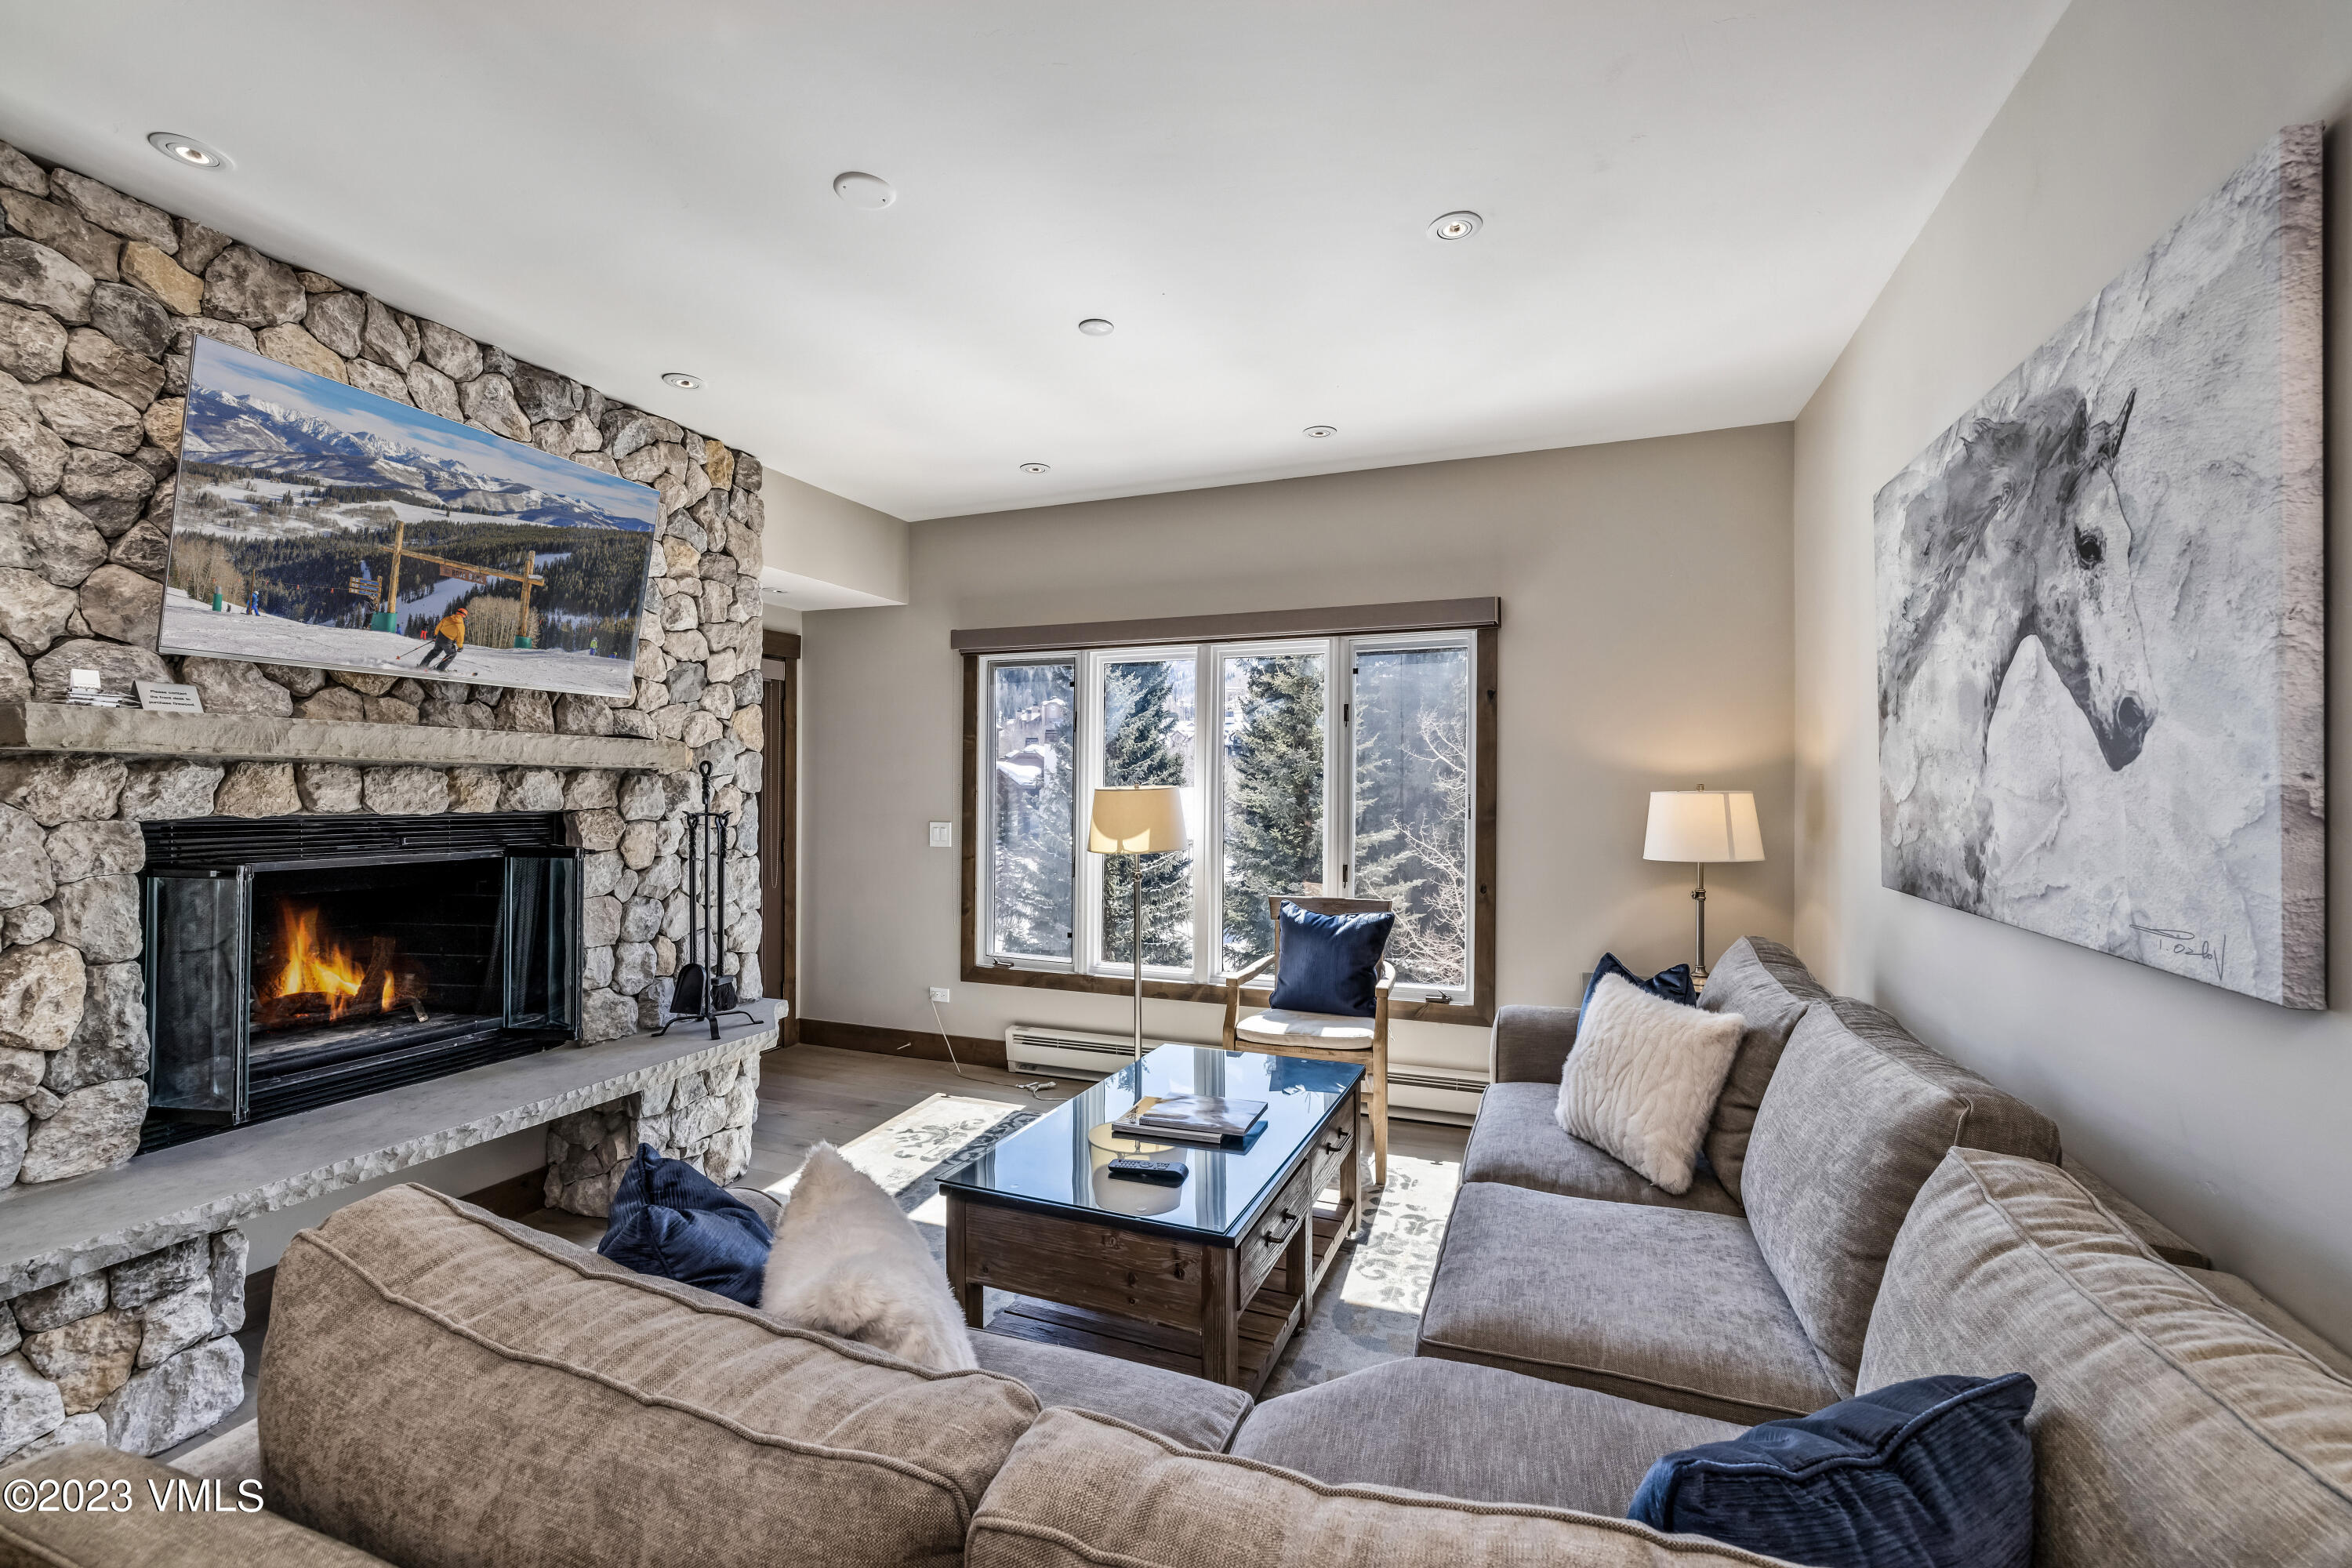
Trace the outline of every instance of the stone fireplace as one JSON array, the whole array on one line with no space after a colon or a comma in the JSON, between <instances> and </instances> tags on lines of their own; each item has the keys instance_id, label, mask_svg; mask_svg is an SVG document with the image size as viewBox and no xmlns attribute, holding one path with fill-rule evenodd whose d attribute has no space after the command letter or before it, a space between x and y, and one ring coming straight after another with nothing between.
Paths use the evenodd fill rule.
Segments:
<instances>
[{"instance_id":1,"label":"stone fireplace","mask_svg":"<svg viewBox=\"0 0 2352 1568\"><path fill-rule=\"evenodd\" d=\"M660 1019L687 929L682 814L702 806L697 764L714 770L711 806L737 821L719 946L747 998L761 995L756 848L763 760L759 658L762 466L750 454L0 142L0 1461L75 1440L154 1453L204 1428L237 1402L247 1246L236 1222L499 1136L547 1127L549 1200L599 1214L638 1139L731 1176L747 1162L761 1035L638 1043ZM155 647L191 345L204 335L642 483L657 493L658 528L630 698L618 700L373 674L162 657ZM76 669L127 699L136 679L194 685L202 715L67 706ZM295 1148L285 1129L346 1128L349 1149ZM493 1086L478 1115L449 1100L475 1081Z\"/></svg>"}]
</instances>

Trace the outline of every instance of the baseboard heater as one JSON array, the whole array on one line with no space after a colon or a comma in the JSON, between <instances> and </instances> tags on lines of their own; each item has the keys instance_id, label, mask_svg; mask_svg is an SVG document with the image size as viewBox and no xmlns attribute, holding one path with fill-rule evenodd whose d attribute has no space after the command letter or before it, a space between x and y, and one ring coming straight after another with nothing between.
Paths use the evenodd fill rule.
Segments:
<instances>
[{"instance_id":1,"label":"baseboard heater","mask_svg":"<svg viewBox=\"0 0 2352 1568\"><path fill-rule=\"evenodd\" d=\"M1132 1037L1017 1024L1007 1027L1004 1037L1009 1068L1014 1072L1080 1073L1099 1077L1114 1073L1132 1059ZM1392 1067L1390 1075L1391 1114L1454 1123L1475 1116L1486 1084L1483 1077L1431 1068Z\"/></svg>"}]
</instances>

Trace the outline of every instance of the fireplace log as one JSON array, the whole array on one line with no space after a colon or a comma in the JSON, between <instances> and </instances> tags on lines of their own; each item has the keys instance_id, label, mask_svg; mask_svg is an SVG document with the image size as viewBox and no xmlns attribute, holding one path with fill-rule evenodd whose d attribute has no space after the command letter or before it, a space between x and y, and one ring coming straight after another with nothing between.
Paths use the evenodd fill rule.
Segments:
<instances>
[{"instance_id":1,"label":"fireplace log","mask_svg":"<svg viewBox=\"0 0 2352 1568\"><path fill-rule=\"evenodd\" d=\"M332 999L320 992L301 992L280 996L257 999L254 1010L254 1026L261 1031L322 1025L333 1018Z\"/></svg>"},{"instance_id":2,"label":"fireplace log","mask_svg":"<svg viewBox=\"0 0 2352 1568\"><path fill-rule=\"evenodd\" d=\"M418 1023L429 1021L425 1004L427 996L427 977L422 966L413 963L402 963L393 971L394 990L391 1007L385 1008L387 1012L403 1005L409 1006Z\"/></svg>"},{"instance_id":3,"label":"fireplace log","mask_svg":"<svg viewBox=\"0 0 2352 1568\"><path fill-rule=\"evenodd\" d=\"M363 973L359 990L347 1005L344 1016L354 1017L372 1016L383 1010L387 978L395 952L395 941L388 935L377 934L371 937L368 961Z\"/></svg>"}]
</instances>

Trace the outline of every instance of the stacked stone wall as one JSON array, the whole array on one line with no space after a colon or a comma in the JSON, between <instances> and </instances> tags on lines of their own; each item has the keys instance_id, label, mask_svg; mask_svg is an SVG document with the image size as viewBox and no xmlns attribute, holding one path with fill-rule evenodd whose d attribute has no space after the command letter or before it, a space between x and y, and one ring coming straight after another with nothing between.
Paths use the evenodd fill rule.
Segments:
<instances>
[{"instance_id":1,"label":"stacked stone wall","mask_svg":"<svg viewBox=\"0 0 2352 1568\"><path fill-rule=\"evenodd\" d=\"M117 693L142 679L194 685L208 710L407 726L677 740L714 770L713 808L735 816L720 961L749 997L761 994L756 844L762 763L759 611L763 468L753 455L0 142L0 704L65 700L72 669L96 669ZM206 336L643 484L656 493L659 521L630 699L623 700L364 673L161 656L156 647L190 355ZM177 817L566 810L586 858L584 1040L614 1039L658 1023L687 931L683 814L703 805L693 766L668 774L478 766L421 767L22 754L0 760L0 1186L66 1181L131 1159L145 1112L149 1046L140 960L142 822ZM67 1330L110 1370L150 1308L107 1297L83 1318L26 1336L12 1307L1 1304L0 1458L104 1413L95 1405L26 1432L74 1400L38 1393L68 1384L42 1373L34 1338ZM173 1423L108 1415L108 1440L136 1447ZM138 1367L103 1397L127 1411ZM188 1345L158 1368L202 1352L225 1365L229 1352Z\"/></svg>"},{"instance_id":2,"label":"stacked stone wall","mask_svg":"<svg viewBox=\"0 0 2352 1568\"><path fill-rule=\"evenodd\" d=\"M244 1325L247 1239L233 1227L29 1291L0 1306L0 1463L10 1463L71 1444L99 1442L142 1455L158 1452L200 1434L242 1401L245 1360L235 1333Z\"/></svg>"},{"instance_id":3,"label":"stacked stone wall","mask_svg":"<svg viewBox=\"0 0 2352 1568\"><path fill-rule=\"evenodd\" d=\"M740 1176L750 1166L752 1126L758 1115L759 1058L755 1051L679 1076L674 1080L550 1123L544 1192L548 1207L586 1215L605 1216L623 1175L640 1145L649 1145L664 1155L689 1162L722 1185Z\"/></svg>"}]
</instances>

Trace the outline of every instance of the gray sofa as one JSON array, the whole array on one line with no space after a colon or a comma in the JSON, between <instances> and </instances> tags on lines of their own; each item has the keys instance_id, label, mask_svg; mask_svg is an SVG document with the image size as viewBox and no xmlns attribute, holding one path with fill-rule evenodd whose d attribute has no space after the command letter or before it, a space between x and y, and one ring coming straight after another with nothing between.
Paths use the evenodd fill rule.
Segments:
<instances>
[{"instance_id":1,"label":"gray sofa","mask_svg":"<svg viewBox=\"0 0 2352 1568\"><path fill-rule=\"evenodd\" d=\"M1724 955L1708 983L1706 1005L1752 1019L1734 1069L1761 1083L1751 1124L1734 1137L1710 1128L1707 1172L1682 1196L1664 1194L1613 1158L1561 1131L1551 1110L1576 1026L1570 1011L1508 1008L1495 1028L1495 1084L1465 1156L1463 1181L1420 1329L1419 1352L1495 1366L1716 1418L1748 1424L1808 1413L1853 1394L1864 1330L1888 1251L1916 1194L1948 1149L1962 1144L2057 1163L2059 1134L2047 1117L1921 1045L1879 1008L1828 994L1784 947L1744 940ZM1705 1312L1661 1311L1661 1303L1703 1301ZM1718 1173L1735 1163L1740 1172L1736 1195Z\"/></svg>"},{"instance_id":2,"label":"gray sofa","mask_svg":"<svg viewBox=\"0 0 2352 1568\"><path fill-rule=\"evenodd\" d=\"M182 1462L194 1476L261 1482L268 1514L0 1516L0 1563L447 1563L974 1564L976 1568L1370 1568L1768 1564L1775 1560L1622 1520L1641 1475L1661 1453L1735 1436L1754 1421L1930 1373L2034 1376L2039 1568L2352 1562L2352 1363L2240 1279L2168 1260L2131 1218L2063 1168L2047 1120L1923 1047L1880 1010L1825 994L1786 951L1751 942L1717 966L1709 1002L1758 1021L1709 1138L1710 1182L1673 1199L1558 1130L1547 1110L1573 1037L1573 1014L1508 1008L1496 1028L1496 1084L1472 1137L1454 1222L1433 1283L1419 1355L1263 1403L1162 1370L979 1333L980 1372L936 1374L654 1279L415 1187L373 1195L299 1238L281 1265L256 1425ZM103 1450L61 1449L10 1475L170 1480L175 1472Z\"/></svg>"},{"instance_id":3,"label":"gray sofa","mask_svg":"<svg viewBox=\"0 0 2352 1568\"><path fill-rule=\"evenodd\" d=\"M1785 947L1744 940L1715 969L1705 1001L1764 1026L1746 1038L1707 1141L1710 1165L1687 1194L1671 1195L1559 1127L1552 1110L1577 1021L1570 1009L1506 1007L1493 1031L1493 1082L1465 1152L1461 1188L1422 1320L1419 1360L1370 1369L1262 1405L1244 1423L1231 1451L1326 1480L1622 1513L1652 1458L1887 1384L1938 1373L2032 1374L2040 1490L2035 1561L2044 1568L2205 1563L2352 1563L2352 1360L2070 1161L2047 1118L1927 1048L1881 1009L1826 992Z\"/></svg>"}]
</instances>

